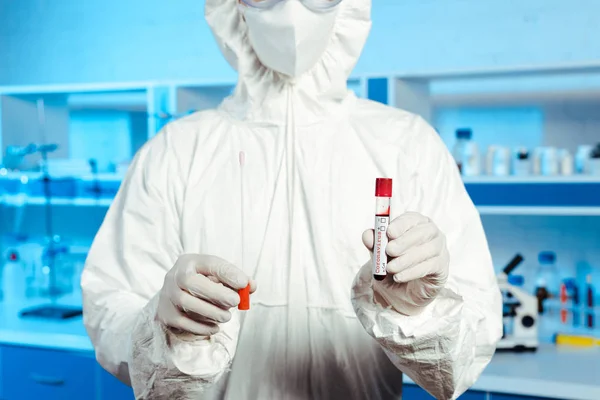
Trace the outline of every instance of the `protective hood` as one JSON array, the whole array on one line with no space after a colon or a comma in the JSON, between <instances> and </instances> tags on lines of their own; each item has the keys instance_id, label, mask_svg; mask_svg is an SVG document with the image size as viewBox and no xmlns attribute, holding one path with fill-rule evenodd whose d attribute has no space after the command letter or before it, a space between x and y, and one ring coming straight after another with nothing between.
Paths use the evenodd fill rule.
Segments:
<instances>
[{"instance_id":1,"label":"protective hood","mask_svg":"<svg viewBox=\"0 0 600 400\"><path fill-rule=\"evenodd\" d=\"M293 80L264 67L253 51L236 0L207 0L207 17L228 60L241 74L235 91L218 110L206 110L170 123L138 152L91 247L82 277L84 321L101 365L127 383L130 379L137 399L201 399L205 400L306 399L401 399L403 372L437 399L454 400L471 386L491 359L502 332L502 301L480 217L467 193L454 160L437 133L426 122L412 114L371 101L358 99L347 89L346 82L364 44L369 28L370 0L342 0L324 56L309 71ZM374 221L374 185L377 176L395 180L391 206L392 217L411 211L426 216L443 232L450 259L448 279L442 291L418 314L408 315L377 300L372 285L371 256L360 240ZM215 255L238 267L259 284L249 312L232 311L231 321L219 325L219 332L206 338L171 329L156 317L166 275L182 254Z\"/></svg>"},{"instance_id":2,"label":"protective hood","mask_svg":"<svg viewBox=\"0 0 600 400\"><path fill-rule=\"evenodd\" d=\"M340 4L335 25L326 50L316 65L307 72L296 78L289 78L264 66L259 60L249 40L248 29L236 0L206 0L205 15L220 48L230 65L239 72L238 84L233 95L222 104L221 109L239 119L261 122L280 123L285 121L288 108L288 92L284 89L292 84L295 90L295 105L298 119L308 123L335 113L348 97L347 80L361 53L369 33L371 25L370 14L371 0L345 0Z\"/></svg>"}]
</instances>

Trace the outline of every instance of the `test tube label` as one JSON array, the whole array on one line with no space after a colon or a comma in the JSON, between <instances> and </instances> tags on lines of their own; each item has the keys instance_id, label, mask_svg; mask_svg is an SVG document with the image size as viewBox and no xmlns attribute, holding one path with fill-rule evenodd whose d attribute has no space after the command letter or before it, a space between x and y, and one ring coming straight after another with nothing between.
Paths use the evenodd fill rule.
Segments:
<instances>
[{"instance_id":1,"label":"test tube label","mask_svg":"<svg viewBox=\"0 0 600 400\"><path fill-rule=\"evenodd\" d=\"M374 275L384 276L387 275L387 261L386 248L388 241L387 232L390 220L390 217L386 216L376 216L375 227L374 250L374 265L373 271Z\"/></svg>"}]
</instances>

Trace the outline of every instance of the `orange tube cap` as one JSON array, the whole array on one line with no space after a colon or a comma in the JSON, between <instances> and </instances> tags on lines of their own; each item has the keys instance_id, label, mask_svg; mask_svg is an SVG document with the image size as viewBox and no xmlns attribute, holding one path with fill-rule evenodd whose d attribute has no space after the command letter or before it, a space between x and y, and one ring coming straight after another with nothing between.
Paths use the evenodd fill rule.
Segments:
<instances>
[{"instance_id":1,"label":"orange tube cap","mask_svg":"<svg viewBox=\"0 0 600 400\"><path fill-rule=\"evenodd\" d=\"M240 310L244 310L245 311L250 309L250 284L248 284L248 286L238 291L240 298L240 302L238 306L239 311Z\"/></svg>"}]
</instances>

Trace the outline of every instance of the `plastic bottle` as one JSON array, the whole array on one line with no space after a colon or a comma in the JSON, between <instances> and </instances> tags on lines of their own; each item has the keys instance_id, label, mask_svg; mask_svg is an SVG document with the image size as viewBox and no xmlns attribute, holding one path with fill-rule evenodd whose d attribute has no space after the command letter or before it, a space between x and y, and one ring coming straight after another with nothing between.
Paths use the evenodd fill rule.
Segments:
<instances>
[{"instance_id":1,"label":"plastic bottle","mask_svg":"<svg viewBox=\"0 0 600 400\"><path fill-rule=\"evenodd\" d=\"M594 288L592 284L592 274L586 276L586 327L590 329L595 329L595 304L594 302L595 292Z\"/></svg>"},{"instance_id":2,"label":"plastic bottle","mask_svg":"<svg viewBox=\"0 0 600 400\"><path fill-rule=\"evenodd\" d=\"M474 141L468 141L464 149L464 153L463 160L465 160L465 164L463 166L463 175L468 176L479 176L481 173L481 159L479 149L477 145Z\"/></svg>"},{"instance_id":3,"label":"plastic bottle","mask_svg":"<svg viewBox=\"0 0 600 400\"><path fill-rule=\"evenodd\" d=\"M26 270L23 262L20 257L19 253L14 249L9 249L4 255L3 259L4 263L2 267L2 297L4 302L10 304L15 303L19 303L25 300L26 296Z\"/></svg>"},{"instance_id":4,"label":"plastic bottle","mask_svg":"<svg viewBox=\"0 0 600 400\"><path fill-rule=\"evenodd\" d=\"M538 299L538 310L541 314L548 313L552 313L554 304L559 297L559 276L556 264L556 253L549 251L544 251L539 254L538 259L539 265L536 273L534 293Z\"/></svg>"},{"instance_id":5,"label":"plastic bottle","mask_svg":"<svg viewBox=\"0 0 600 400\"><path fill-rule=\"evenodd\" d=\"M490 176L493 175L494 158L496 150L499 147L496 145L492 145L488 147L488 148L485 159L485 173Z\"/></svg>"},{"instance_id":6,"label":"plastic bottle","mask_svg":"<svg viewBox=\"0 0 600 400\"><path fill-rule=\"evenodd\" d=\"M456 131L456 142L453 151L453 155L459 169L464 176L476 176L480 174L481 170L480 154L476 143L472 141L472 130L467 128L463 128Z\"/></svg>"},{"instance_id":7,"label":"plastic bottle","mask_svg":"<svg viewBox=\"0 0 600 400\"><path fill-rule=\"evenodd\" d=\"M541 155L541 169L542 175L547 176L553 176L558 175L559 170L559 166L558 153L556 148L551 147L543 148Z\"/></svg>"},{"instance_id":8,"label":"plastic bottle","mask_svg":"<svg viewBox=\"0 0 600 400\"><path fill-rule=\"evenodd\" d=\"M493 176L506 176L510 175L510 164L511 166L510 157L510 150L505 147L497 147L495 150L493 160Z\"/></svg>"},{"instance_id":9,"label":"plastic bottle","mask_svg":"<svg viewBox=\"0 0 600 400\"><path fill-rule=\"evenodd\" d=\"M518 148L515 153L513 160L513 175L518 176L527 176L531 174L531 168L532 170L529 151L525 148Z\"/></svg>"},{"instance_id":10,"label":"plastic bottle","mask_svg":"<svg viewBox=\"0 0 600 400\"><path fill-rule=\"evenodd\" d=\"M566 176L573 175L574 171L574 162L573 157L570 152L566 149L561 149L559 152L560 171L561 175Z\"/></svg>"},{"instance_id":11,"label":"plastic bottle","mask_svg":"<svg viewBox=\"0 0 600 400\"><path fill-rule=\"evenodd\" d=\"M589 164L589 166L590 174L596 176L600 176L600 144L598 144L592 151L590 155Z\"/></svg>"},{"instance_id":12,"label":"plastic bottle","mask_svg":"<svg viewBox=\"0 0 600 400\"><path fill-rule=\"evenodd\" d=\"M578 146L575 158L575 170L577 174L588 174L590 173L589 169L590 157L594 146L588 145L582 145Z\"/></svg>"},{"instance_id":13,"label":"plastic bottle","mask_svg":"<svg viewBox=\"0 0 600 400\"><path fill-rule=\"evenodd\" d=\"M542 174L542 154L544 149L540 147L533 149L532 160L532 174L536 176L538 176Z\"/></svg>"}]
</instances>

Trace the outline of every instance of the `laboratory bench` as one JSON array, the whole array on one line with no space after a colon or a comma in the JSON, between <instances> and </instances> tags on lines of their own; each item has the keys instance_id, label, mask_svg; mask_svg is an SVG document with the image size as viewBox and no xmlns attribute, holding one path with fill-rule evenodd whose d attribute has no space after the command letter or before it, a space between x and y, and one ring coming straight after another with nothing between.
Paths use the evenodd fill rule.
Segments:
<instances>
[{"instance_id":1,"label":"laboratory bench","mask_svg":"<svg viewBox=\"0 0 600 400\"><path fill-rule=\"evenodd\" d=\"M34 304L10 305L0 303L0 400L27 399L100 399L123 400L133 398L132 390L103 370L95 361L93 348L84 328L81 317L63 321L52 321L20 318L17 311ZM492 361L470 391L461 396L461 400L548 400L553 399L600 400L600 352L595 349L558 348L549 344L543 346L535 353L497 353ZM434 399L405 376L404 400ZM64 301L65 304L76 305L74 301Z\"/></svg>"}]
</instances>

